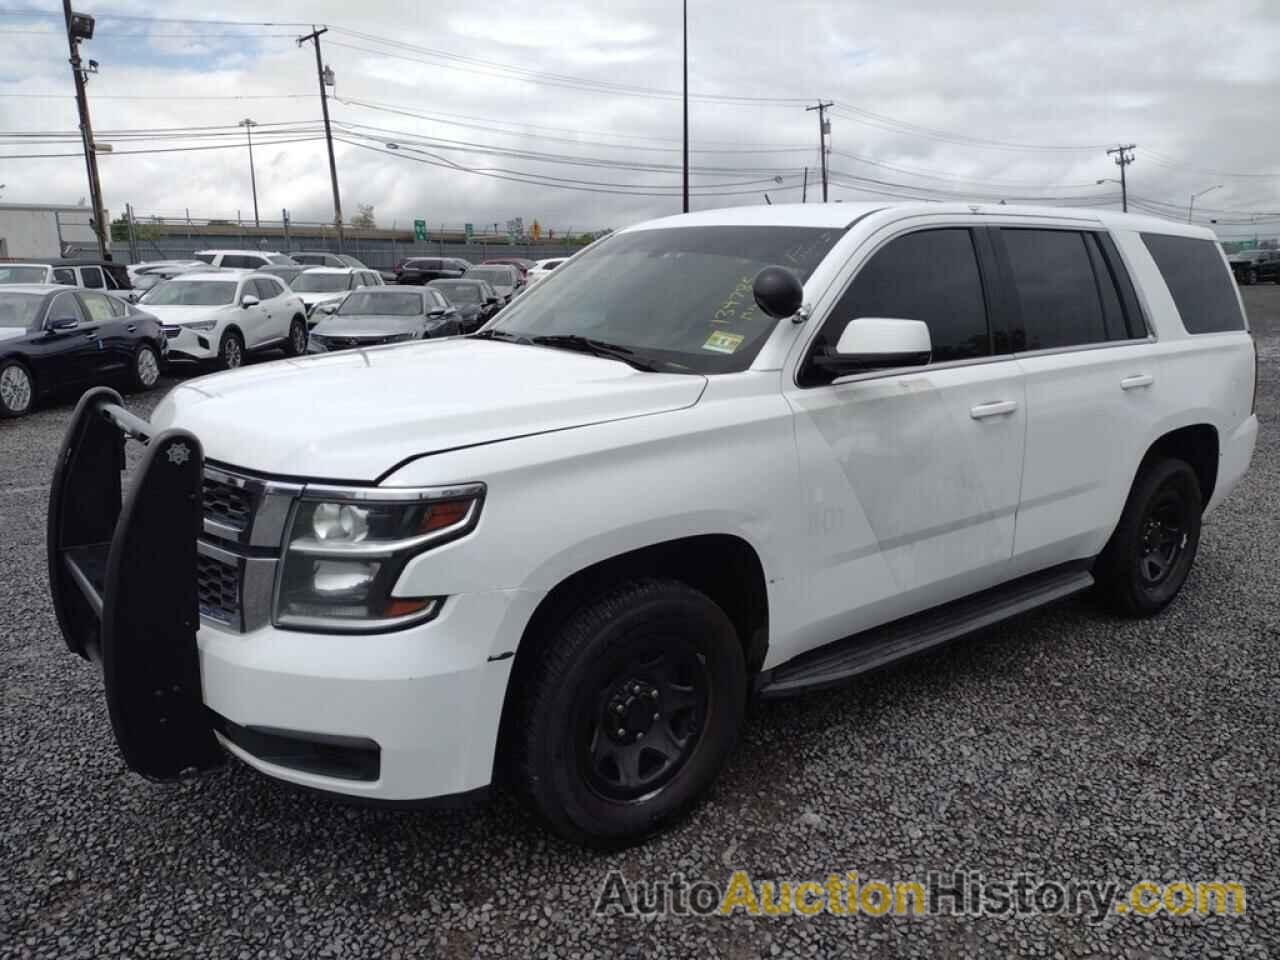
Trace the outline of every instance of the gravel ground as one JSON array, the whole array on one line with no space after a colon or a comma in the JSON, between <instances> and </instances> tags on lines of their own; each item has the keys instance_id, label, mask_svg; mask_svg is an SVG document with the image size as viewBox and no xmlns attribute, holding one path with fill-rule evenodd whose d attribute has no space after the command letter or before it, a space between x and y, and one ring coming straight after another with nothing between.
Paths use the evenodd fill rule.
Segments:
<instances>
[{"instance_id":1,"label":"gravel ground","mask_svg":"<svg viewBox=\"0 0 1280 960\"><path fill-rule=\"evenodd\" d=\"M508 797L467 813L397 813L345 807L268 781L239 764L180 786L155 786L125 771L111 738L98 675L63 649L47 596L43 542L48 477L71 406L67 401L0 427L0 815L0 957L194 956L227 957L1003 956L1264 957L1280 951L1275 883L1280 870L1280 725L1276 719L1280 625L1280 448L1277 443L1280 354L1280 286L1244 290L1263 359L1258 409L1264 428L1252 471L1230 501L1207 522L1197 565L1178 602L1149 622L1119 622L1076 599L832 692L755 708L743 743L712 796L691 818L642 847L609 856L585 852L551 839ZM1015 918L641 918L593 915L592 905L611 869L635 880L680 873L724 884L733 868L750 869L755 879L817 877L857 870L863 878L920 879L933 870L1088 880L1236 879L1247 885L1250 909L1244 918ZM129 403L146 412L169 384Z\"/></svg>"}]
</instances>

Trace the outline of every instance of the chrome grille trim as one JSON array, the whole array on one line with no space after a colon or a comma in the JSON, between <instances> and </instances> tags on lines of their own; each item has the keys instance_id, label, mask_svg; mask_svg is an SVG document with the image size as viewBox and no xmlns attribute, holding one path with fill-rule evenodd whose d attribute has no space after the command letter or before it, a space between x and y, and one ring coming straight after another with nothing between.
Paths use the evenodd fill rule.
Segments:
<instances>
[{"instance_id":1,"label":"chrome grille trim","mask_svg":"<svg viewBox=\"0 0 1280 960\"><path fill-rule=\"evenodd\" d=\"M205 534L216 539L256 547L280 548L292 502L303 491L301 485L260 478L206 465L204 472L204 515L203 526Z\"/></svg>"}]
</instances>

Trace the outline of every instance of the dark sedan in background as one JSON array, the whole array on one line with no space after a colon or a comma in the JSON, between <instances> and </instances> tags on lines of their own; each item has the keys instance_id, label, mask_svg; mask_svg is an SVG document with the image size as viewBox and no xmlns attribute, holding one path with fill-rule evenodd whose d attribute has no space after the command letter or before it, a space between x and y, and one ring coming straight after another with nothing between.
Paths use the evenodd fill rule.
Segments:
<instances>
[{"instance_id":1,"label":"dark sedan in background","mask_svg":"<svg viewBox=\"0 0 1280 960\"><path fill-rule=\"evenodd\" d=\"M317 313L318 321L310 333L308 353L322 353L408 341L459 335L462 331L459 313L439 291L426 287L410 291L384 287L357 289L348 294L332 312Z\"/></svg>"},{"instance_id":2,"label":"dark sedan in background","mask_svg":"<svg viewBox=\"0 0 1280 960\"><path fill-rule=\"evenodd\" d=\"M1228 255L1228 261L1237 282L1247 285L1263 282L1280 282L1280 251L1270 250L1250 250Z\"/></svg>"},{"instance_id":3,"label":"dark sedan in background","mask_svg":"<svg viewBox=\"0 0 1280 960\"><path fill-rule=\"evenodd\" d=\"M130 389L147 390L156 385L168 344L158 319L136 307L104 293L49 284L14 285L0 286L0 417L17 417L29 412L36 402L65 388L83 387L106 380L122 379Z\"/></svg>"},{"instance_id":4,"label":"dark sedan in background","mask_svg":"<svg viewBox=\"0 0 1280 960\"><path fill-rule=\"evenodd\" d=\"M483 326L502 306L502 300L494 289L485 281L471 279L443 280L430 281L427 288L438 290L451 302L458 312L463 333L471 333Z\"/></svg>"},{"instance_id":5,"label":"dark sedan in background","mask_svg":"<svg viewBox=\"0 0 1280 960\"><path fill-rule=\"evenodd\" d=\"M468 261L459 258L441 257L414 257L401 261L394 269L397 284L421 285L437 279L453 279L461 277L471 265Z\"/></svg>"},{"instance_id":6,"label":"dark sedan in background","mask_svg":"<svg viewBox=\"0 0 1280 960\"><path fill-rule=\"evenodd\" d=\"M509 303L524 287L524 277L516 265L474 265L465 274L465 279L485 281L493 288L504 303Z\"/></svg>"}]
</instances>

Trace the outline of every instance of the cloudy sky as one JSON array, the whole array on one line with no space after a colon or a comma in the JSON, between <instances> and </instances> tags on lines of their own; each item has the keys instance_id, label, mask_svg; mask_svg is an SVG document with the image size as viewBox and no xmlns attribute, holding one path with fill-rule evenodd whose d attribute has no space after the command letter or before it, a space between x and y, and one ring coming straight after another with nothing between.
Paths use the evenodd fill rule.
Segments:
<instances>
[{"instance_id":1,"label":"cloudy sky","mask_svg":"<svg viewBox=\"0 0 1280 960\"><path fill-rule=\"evenodd\" d=\"M141 216L252 217L248 159L237 120L254 118L258 190L263 219L333 216L313 53L295 42L311 22L331 27L321 42L338 81L331 107L344 212L370 203L382 227L423 217L432 224L491 223L518 216L564 232L614 226L680 210L680 4L624 0L498 4L286 2L81 0L78 7L97 16L97 34L82 50L101 64L88 89L98 139L115 147L100 163L106 204L114 216L129 201ZM1119 207L1118 169L1104 151L1120 142L1138 144L1128 173L1134 206L1184 219L1191 193L1216 187L1196 201L1196 219L1217 218L1223 237L1280 234L1280 3L1275 0L1071 0L897 0L765 3L758 0L691 0L689 15L693 208L800 199L807 165L810 201L820 197L817 119L804 103L831 100L831 199L1026 199ZM0 1L0 200L76 203L87 192L61 16L48 0Z\"/></svg>"}]
</instances>

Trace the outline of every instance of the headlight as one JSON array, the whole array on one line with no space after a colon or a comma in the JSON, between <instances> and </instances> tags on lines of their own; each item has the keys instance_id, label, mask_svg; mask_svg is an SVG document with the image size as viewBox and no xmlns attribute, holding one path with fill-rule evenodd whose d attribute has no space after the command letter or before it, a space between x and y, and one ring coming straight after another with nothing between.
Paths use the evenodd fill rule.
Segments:
<instances>
[{"instance_id":1,"label":"headlight","mask_svg":"<svg viewBox=\"0 0 1280 960\"><path fill-rule=\"evenodd\" d=\"M383 632L423 622L438 614L443 596L399 597L392 593L408 561L418 554L471 532L478 520L484 494L483 484L470 484L454 488L410 489L309 487L295 506L286 543L284 563L276 593L274 623L281 628L356 633Z\"/></svg>"},{"instance_id":2,"label":"headlight","mask_svg":"<svg viewBox=\"0 0 1280 960\"><path fill-rule=\"evenodd\" d=\"M187 329L199 331L208 331L213 329L217 325L217 320L204 320L191 322L181 325Z\"/></svg>"},{"instance_id":3,"label":"headlight","mask_svg":"<svg viewBox=\"0 0 1280 960\"><path fill-rule=\"evenodd\" d=\"M325 302L317 305L313 308L313 312L319 314L335 314L341 304L334 302Z\"/></svg>"}]
</instances>

